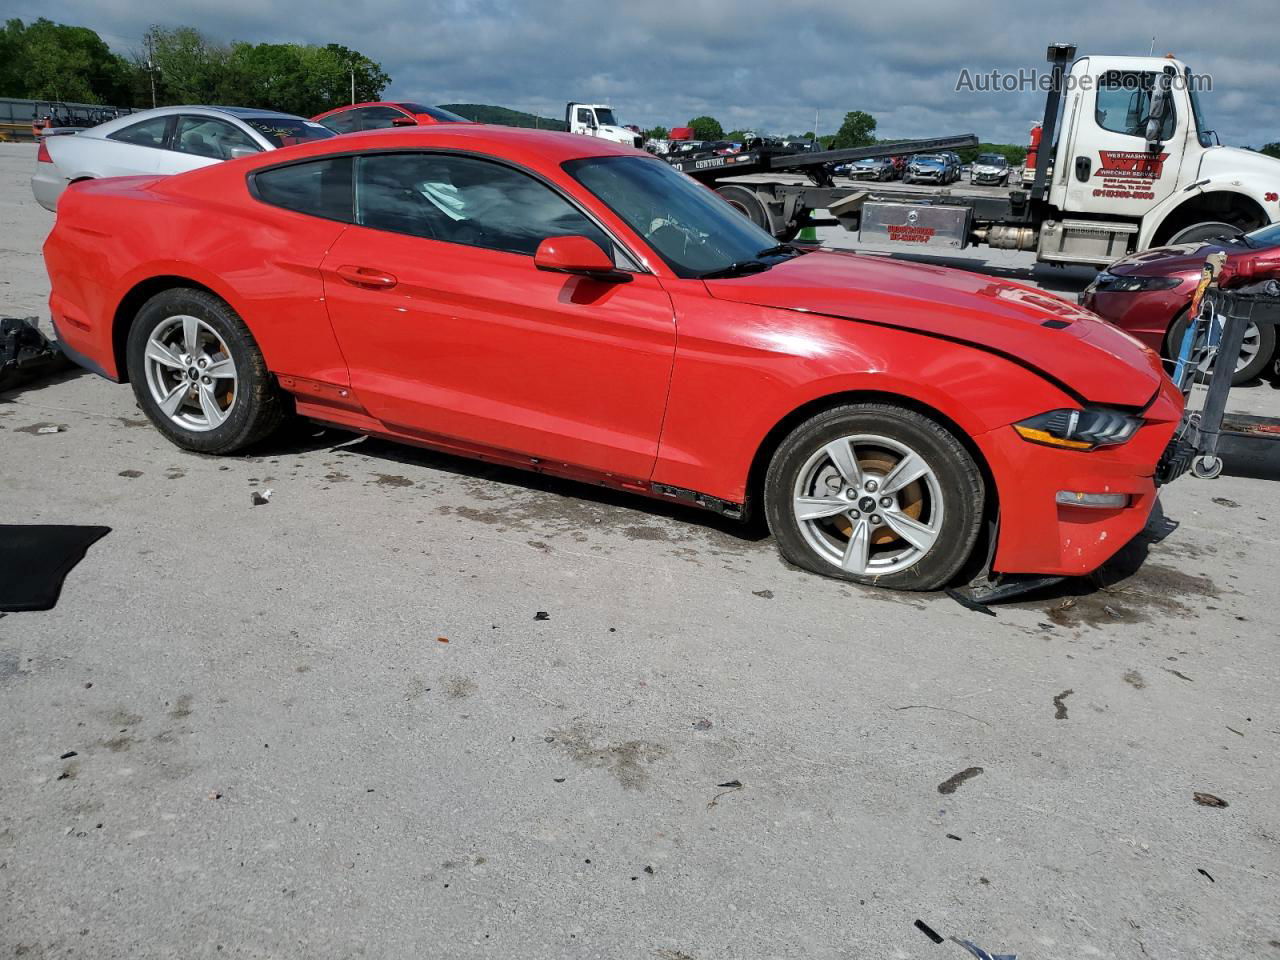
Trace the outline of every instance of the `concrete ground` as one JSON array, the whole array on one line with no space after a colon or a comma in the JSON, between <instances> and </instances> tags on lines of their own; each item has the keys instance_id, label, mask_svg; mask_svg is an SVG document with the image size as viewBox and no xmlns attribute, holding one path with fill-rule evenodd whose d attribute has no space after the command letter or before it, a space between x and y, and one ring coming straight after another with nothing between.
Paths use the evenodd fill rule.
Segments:
<instances>
[{"instance_id":1,"label":"concrete ground","mask_svg":"<svg viewBox=\"0 0 1280 960\"><path fill-rule=\"evenodd\" d=\"M984 617L947 599L856 588L786 568L769 543L707 515L321 429L296 429L250 456L218 460L180 452L144 422L129 388L74 374L0 398L0 515L6 523L109 524L113 529L69 576L55 610L0 618L0 957L598 958L968 957L956 943L935 944L915 924L1023 958L1280 957L1280 794L1276 640L1277 484L1268 478L1181 479L1162 493L1168 536L1135 544L1099 585L1073 584ZM47 286L39 249L52 219L29 198L33 147L0 143L0 315L44 314ZM1030 279L1027 255L998 254L970 264ZM1278 413L1275 391L1262 384L1235 397L1250 411ZM1063 276L1040 268L1033 279L1060 290ZM1197 804L1196 792L1222 797L1226 808ZM250 493L271 488L269 504L251 506Z\"/></svg>"}]
</instances>

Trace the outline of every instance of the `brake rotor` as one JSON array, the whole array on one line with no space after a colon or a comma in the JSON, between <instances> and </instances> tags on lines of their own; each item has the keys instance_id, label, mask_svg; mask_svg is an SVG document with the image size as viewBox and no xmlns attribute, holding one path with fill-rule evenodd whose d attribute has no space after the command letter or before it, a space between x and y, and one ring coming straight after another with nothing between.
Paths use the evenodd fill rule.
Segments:
<instances>
[{"instance_id":1,"label":"brake rotor","mask_svg":"<svg viewBox=\"0 0 1280 960\"><path fill-rule=\"evenodd\" d=\"M923 511L925 487L921 480L916 480L903 488L898 497L900 512L918 521ZM897 464L896 460L890 459L887 454L877 453L867 456L859 456L858 463L861 470L874 472L881 476L887 476ZM883 546L896 542L904 542L888 525L882 525L873 532L870 543L875 546ZM845 537L852 536L853 524L846 514L839 514L834 519L836 526Z\"/></svg>"}]
</instances>

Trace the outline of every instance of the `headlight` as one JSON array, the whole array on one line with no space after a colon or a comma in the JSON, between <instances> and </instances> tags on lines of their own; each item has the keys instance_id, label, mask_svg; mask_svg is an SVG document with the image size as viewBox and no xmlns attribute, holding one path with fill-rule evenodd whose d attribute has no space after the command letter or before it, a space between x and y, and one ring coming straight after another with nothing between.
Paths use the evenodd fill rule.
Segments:
<instances>
[{"instance_id":1,"label":"headlight","mask_svg":"<svg viewBox=\"0 0 1280 960\"><path fill-rule=\"evenodd\" d=\"M1101 446L1123 443L1132 437L1142 423L1140 419L1120 412L1103 408L1061 409L1047 412L1013 424L1013 428L1024 440L1049 446L1086 451Z\"/></svg>"},{"instance_id":2,"label":"headlight","mask_svg":"<svg viewBox=\"0 0 1280 960\"><path fill-rule=\"evenodd\" d=\"M1116 275L1104 271L1099 273L1096 283L1096 289L1111 292L1134 292L1172 289L1180 285L1182 278L1174 277L1144 276L1132 275Z\"/></svg>"}]
</instances>

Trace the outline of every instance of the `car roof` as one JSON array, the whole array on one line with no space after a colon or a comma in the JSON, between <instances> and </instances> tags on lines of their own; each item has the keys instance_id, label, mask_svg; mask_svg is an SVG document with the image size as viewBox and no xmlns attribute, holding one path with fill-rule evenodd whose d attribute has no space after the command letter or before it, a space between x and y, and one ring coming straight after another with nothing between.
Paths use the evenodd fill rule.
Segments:
<instances>
[{"instance_id":1,"label":"car roof","mask_svg":"<svg viewBox=\"0 0 1280 960\"><path fill-rule=\"evenodd\" d=\"M318 114L311 118L316 120L337 113L365 107L389 107L398 109L407 113L405 106L409 101L369 101L364 102L341 105Z\"/></svg>"},{"instance_id":2,"label":"car roof","mask_svg":"<svg viewBox=\"0 0 1280 960\"><path fill-rule=\"evenodd\" d=\"M305 120L296 115L268 109L230 106L216 106L189 104L168 106L133 112L87 129L84 133L104 137L116 131L156 116L168 116L176 114L202 114L214 116L227 116L238 119L255 118Z\"/></svg>"}]
</instances>

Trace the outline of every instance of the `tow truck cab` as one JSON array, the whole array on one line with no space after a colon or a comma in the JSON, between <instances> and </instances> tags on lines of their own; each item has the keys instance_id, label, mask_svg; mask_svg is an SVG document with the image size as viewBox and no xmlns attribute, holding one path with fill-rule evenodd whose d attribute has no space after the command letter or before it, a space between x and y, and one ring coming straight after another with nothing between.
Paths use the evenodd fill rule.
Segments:
<instances>
[{"instance_id":1,"label":"tow truck cab","mask_svg":"<svg viewBox=\"0 0 1280 960\"><path fill-rule=\"evenodd\" d=\"M620 125L614 116L611 108L607 105L570 102L566 105L565 120L568 131L577 134L595 137L643 149L644 137Z\"/></svg>"}]
</instances>

